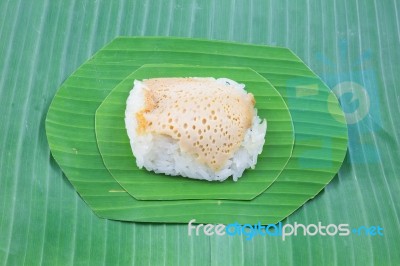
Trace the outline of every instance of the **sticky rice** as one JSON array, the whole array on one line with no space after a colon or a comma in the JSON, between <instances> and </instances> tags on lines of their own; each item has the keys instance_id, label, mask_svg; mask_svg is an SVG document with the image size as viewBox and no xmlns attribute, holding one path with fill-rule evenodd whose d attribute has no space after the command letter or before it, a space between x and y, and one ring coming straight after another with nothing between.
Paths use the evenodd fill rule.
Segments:
<instances>
[{"instance_id":1,"label":"sticky rice","mask_svg":"<svg viewBox=\"0 0 400 266\"><path fill-rule=\"evenodd\" d=\"M128 98L125 116L125 123L132 151L136 159L137 166L147 170L174 176L180 176L211 181L223 181L231 176L235 182L242 176L245 169L255 167L258 155L261 154L265 140L267 121L258 117L253 95L244 90L245 86L229 79L199 78L159 78L140 81L136 80Z\"/></svg>"}]
</instances>

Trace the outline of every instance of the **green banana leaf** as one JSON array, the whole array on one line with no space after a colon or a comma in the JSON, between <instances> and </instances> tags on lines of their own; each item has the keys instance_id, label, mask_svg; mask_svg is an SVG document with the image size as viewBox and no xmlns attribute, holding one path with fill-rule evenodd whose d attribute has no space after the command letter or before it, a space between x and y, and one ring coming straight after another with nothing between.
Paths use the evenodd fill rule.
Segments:
<instances>
[{"instance_id":1,"label":"green banana leaf","mask_svg":"<svg viewBox=\"0 0 400 266\"><path fill-rule=\"evenodd\" d=\"M120 220L155 222L178 222L185 223L192 219L206 223L256 223L269 224L279 222L317 194L333 177L341 166L347 147L347 128L344 122L344 116L336 98L314 73L288 49L213 41L158 37L150 38L132 37L134 38L121 37L116 39L101 50L66 80L57 93L50 107L46 120L46 132L52 154L70 181L90 207L101 217ZM270 81L277 89L282 91L293 119L295 136L295 143L292 156L283 171L269 189L251 201L245 202L241 201L185 200L172 202L160 201L137 201L124 191L107 170L103 163L97 145L94 130L95 111L104 98L105 92L110 92L117 84L144 63L166 63L202 64L206 66L218 66L251 67ZM112 66L113 76L108 75ZM79 97L83 91L85 96Z\"/></svg>"},{"instance_id":2,"label":"green banana leaf","mask_svg":"<svg viewBox=\"0 0 400 266\"><path fill-rule=\"evenodd\" d=\"M281 1L273 0L227 1L196 1L192 0L152 1L88 1L26 1L0 1L0 265L268 265L400 265L400 222L399 143L398 90L400 66L399 41L399 4L395 1ZM364 236L352 235L347 237L305 236L291 237L284 241L273 237L256 237L248 242L243 236L187 236L187 225L171 224L128 223L98 218L79 196L50 154L45 131L45 118L51 101L64 80L93 54L119 35L136 36L179 36L288 47L307 63L338 96L347 118L357 116L349 125L349 151L338 174L321 194L284 220L284 224L303 223L348 223L353 226L381 225L384 229L384 236ZM367 92L368 98L353 91L359 85ZM364 113L358 111L369 106ZM108 71L115 71L111 65Z\"/></svg>"},{"instance_id":3,"label":"green banana leaf","mask_svg":"<svg viewBox=\"0 0 400 266\"><path fill-rule=\"evenodd\" d=\"M251 200L265 190L278 176L284 168L290 158L294 142L293 126L289 111L280 94L274 89L270 83L257 73L252 70L244 68L231 68L190 66L176 65L145 65L140 68L130 75L114 88L96 111L96 136L98 147L106 167L114 178L120 183L123 188L135 198L141 200L167 200L190 199L224 199ZM257 167L253 170L248 170L236 183L232 179L222 182L210 182L150 173L144 169L140 170L136 165L130 146L124 122L126 105L126 100L133 85L133 81L149 78L166 77L194 77L202 77L229 78L246 85L246 90L252 93L255 97L258 114L262 119L266 118L268 122L268 132L262 154L258 158Z\"/></svg>"}]
</instances>

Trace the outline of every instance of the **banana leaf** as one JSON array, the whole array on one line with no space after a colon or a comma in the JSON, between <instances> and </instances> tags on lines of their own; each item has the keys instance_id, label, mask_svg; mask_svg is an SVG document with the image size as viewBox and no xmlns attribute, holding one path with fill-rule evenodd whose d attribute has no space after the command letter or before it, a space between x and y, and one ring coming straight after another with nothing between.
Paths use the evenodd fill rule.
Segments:
<instances>
[{"instance_id":1,"label":"banana leaf","mask_svg":"<svg viewBox=\"0 0 400 266\"><path fill-rule=\"evenodd\" d=\"M137 70L114 88L96 111L96 135L97 143L105 165L114 178L118 181L125 190L138 200L168 200L191 199L212 199L251 200L265 190L278 176L284 168L290 158L294 142L293 126L289 111L283 99L270 83L257 73L252 70L244 68L222 68L194 66L152 65L145 65ZM130 146L125 126L125 119L126 100L133 85L133 81L149 78L166 77L194 77L202 77L229 78L246 85L246 89L255 96L258 113L262 119L266 118L268 122L268 133L262 154L258 158L256 169L246 171L239 181L235 182L231 179L223 182L210 182L150 173L144 169L139 169L136 165Z\"/></svg>"},{"instance_id":2,"label":"banana leaf","mask_svg":"<svg viewBox=\"0 0 400 266\"><path fill-rule=\"evenodd\" d=\"M101 217L121 220L151 222L186 222L195 218L198 222L217 223L229 223L237 221L244 223L256 223L260 221L265 224L279 222L321 191L337 172L341 165L347 149L347 129L342 111L336 98L326 86L302 61L286 48L259 46L212 41L175 38L159 38L122 37L116 39L97 53L64 82L51 104L46 120L46 131L53 156L75 188L92 209ZM104 165L96 143L96 137L94 128L95 112L108 93L132 72L142 65L150 63L159 63L188 64L212 66L251 67L270 81L273 86L284 96L294 122L295 143L292 155L284 170L269 189L251 201L217 200L186 200L170 202L162 201L139 201L130 196L109 173Z\"/></svg>"},{"instance_id":3,"label":"banana leaf","mask_svg":"<svg viewBox=\"0 0 400 266\"><path fill-rule=\"evenodd\" d=\"M14 0L0 2L0 265L400 265L400 227L399 136L400 120L395 118L399 111L398 102L400 77L399 28L399 5L397 1L284 1L272 0L228 1L196 1L192 0L152 1L88 1L30 1ZM351 235L347 237L311 236L294 236L284 241L271 237L256 237L249 241L242 236L187 236L187 224L129 223L98 218L80 197L51 155L45 131L45 119L51 101L62 83L83 63L102 47L119 35L140 36L176 36L289 47L337 94L346 117L357 117L348 125L349 149L343 165L337 175L321 193L283 221L283 224L304 223L347 223L355 227L378 225L384 227L384 236ZM360 85L368 97L355 93ZM111 66L107 72L122 73ZM369 106L361 116L359 110ZM278 88L282 95L285 89ZM128 75L134 70L122 74Z\"/></svg>"}]
</instances>

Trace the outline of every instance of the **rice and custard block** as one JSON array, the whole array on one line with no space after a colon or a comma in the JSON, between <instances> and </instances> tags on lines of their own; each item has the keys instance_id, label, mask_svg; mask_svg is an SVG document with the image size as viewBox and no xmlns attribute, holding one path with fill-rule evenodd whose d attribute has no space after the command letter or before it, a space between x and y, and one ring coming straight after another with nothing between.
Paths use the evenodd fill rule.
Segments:
<instances>
[{"instance_id":1,"label":"rice and custard block","mask_svg":"<svg viewBox=\"0 0 400 266\"><path fill-rule=\"evenodd\" d=\"M140 169L144 166L147 170L170 175L180 175L196 179L215 180L223 181L231 175L235 181L243 174L245 169L254 167L265 141L266 121L262 121L257 115L254 96L244 90L244 85L225 78L216 79L212 78L156 78L140 81L136 81L128 99L125 121L133 152L136 158L137 164Z\"/></svg>"}]
</instances>

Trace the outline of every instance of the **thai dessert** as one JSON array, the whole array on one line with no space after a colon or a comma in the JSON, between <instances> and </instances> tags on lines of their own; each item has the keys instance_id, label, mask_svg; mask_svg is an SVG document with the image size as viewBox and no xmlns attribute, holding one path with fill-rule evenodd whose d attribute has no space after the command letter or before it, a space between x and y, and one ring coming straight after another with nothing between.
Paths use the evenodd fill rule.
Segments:
<instances>
[{"instance_id":1,"label":"thai dessert","mask_svg":"<svg viewBox=\"0 0 400 266\"><path fill-rule=\"evenodd\" d=\"M125 123L133 154L136 159L137 166L158 173L175 176L180 176L211 181L223 181L231 176L235 182L242 176L245 169L255 167L258 155L262 153L267 127L267 121L259 117L255 108L255 100L253 95L245 91L245 86L227 78L204 78L191 77L187 78L156 78L134 81L134 86L129 95L125 115Z\"/></svg>"}]
</instances>

